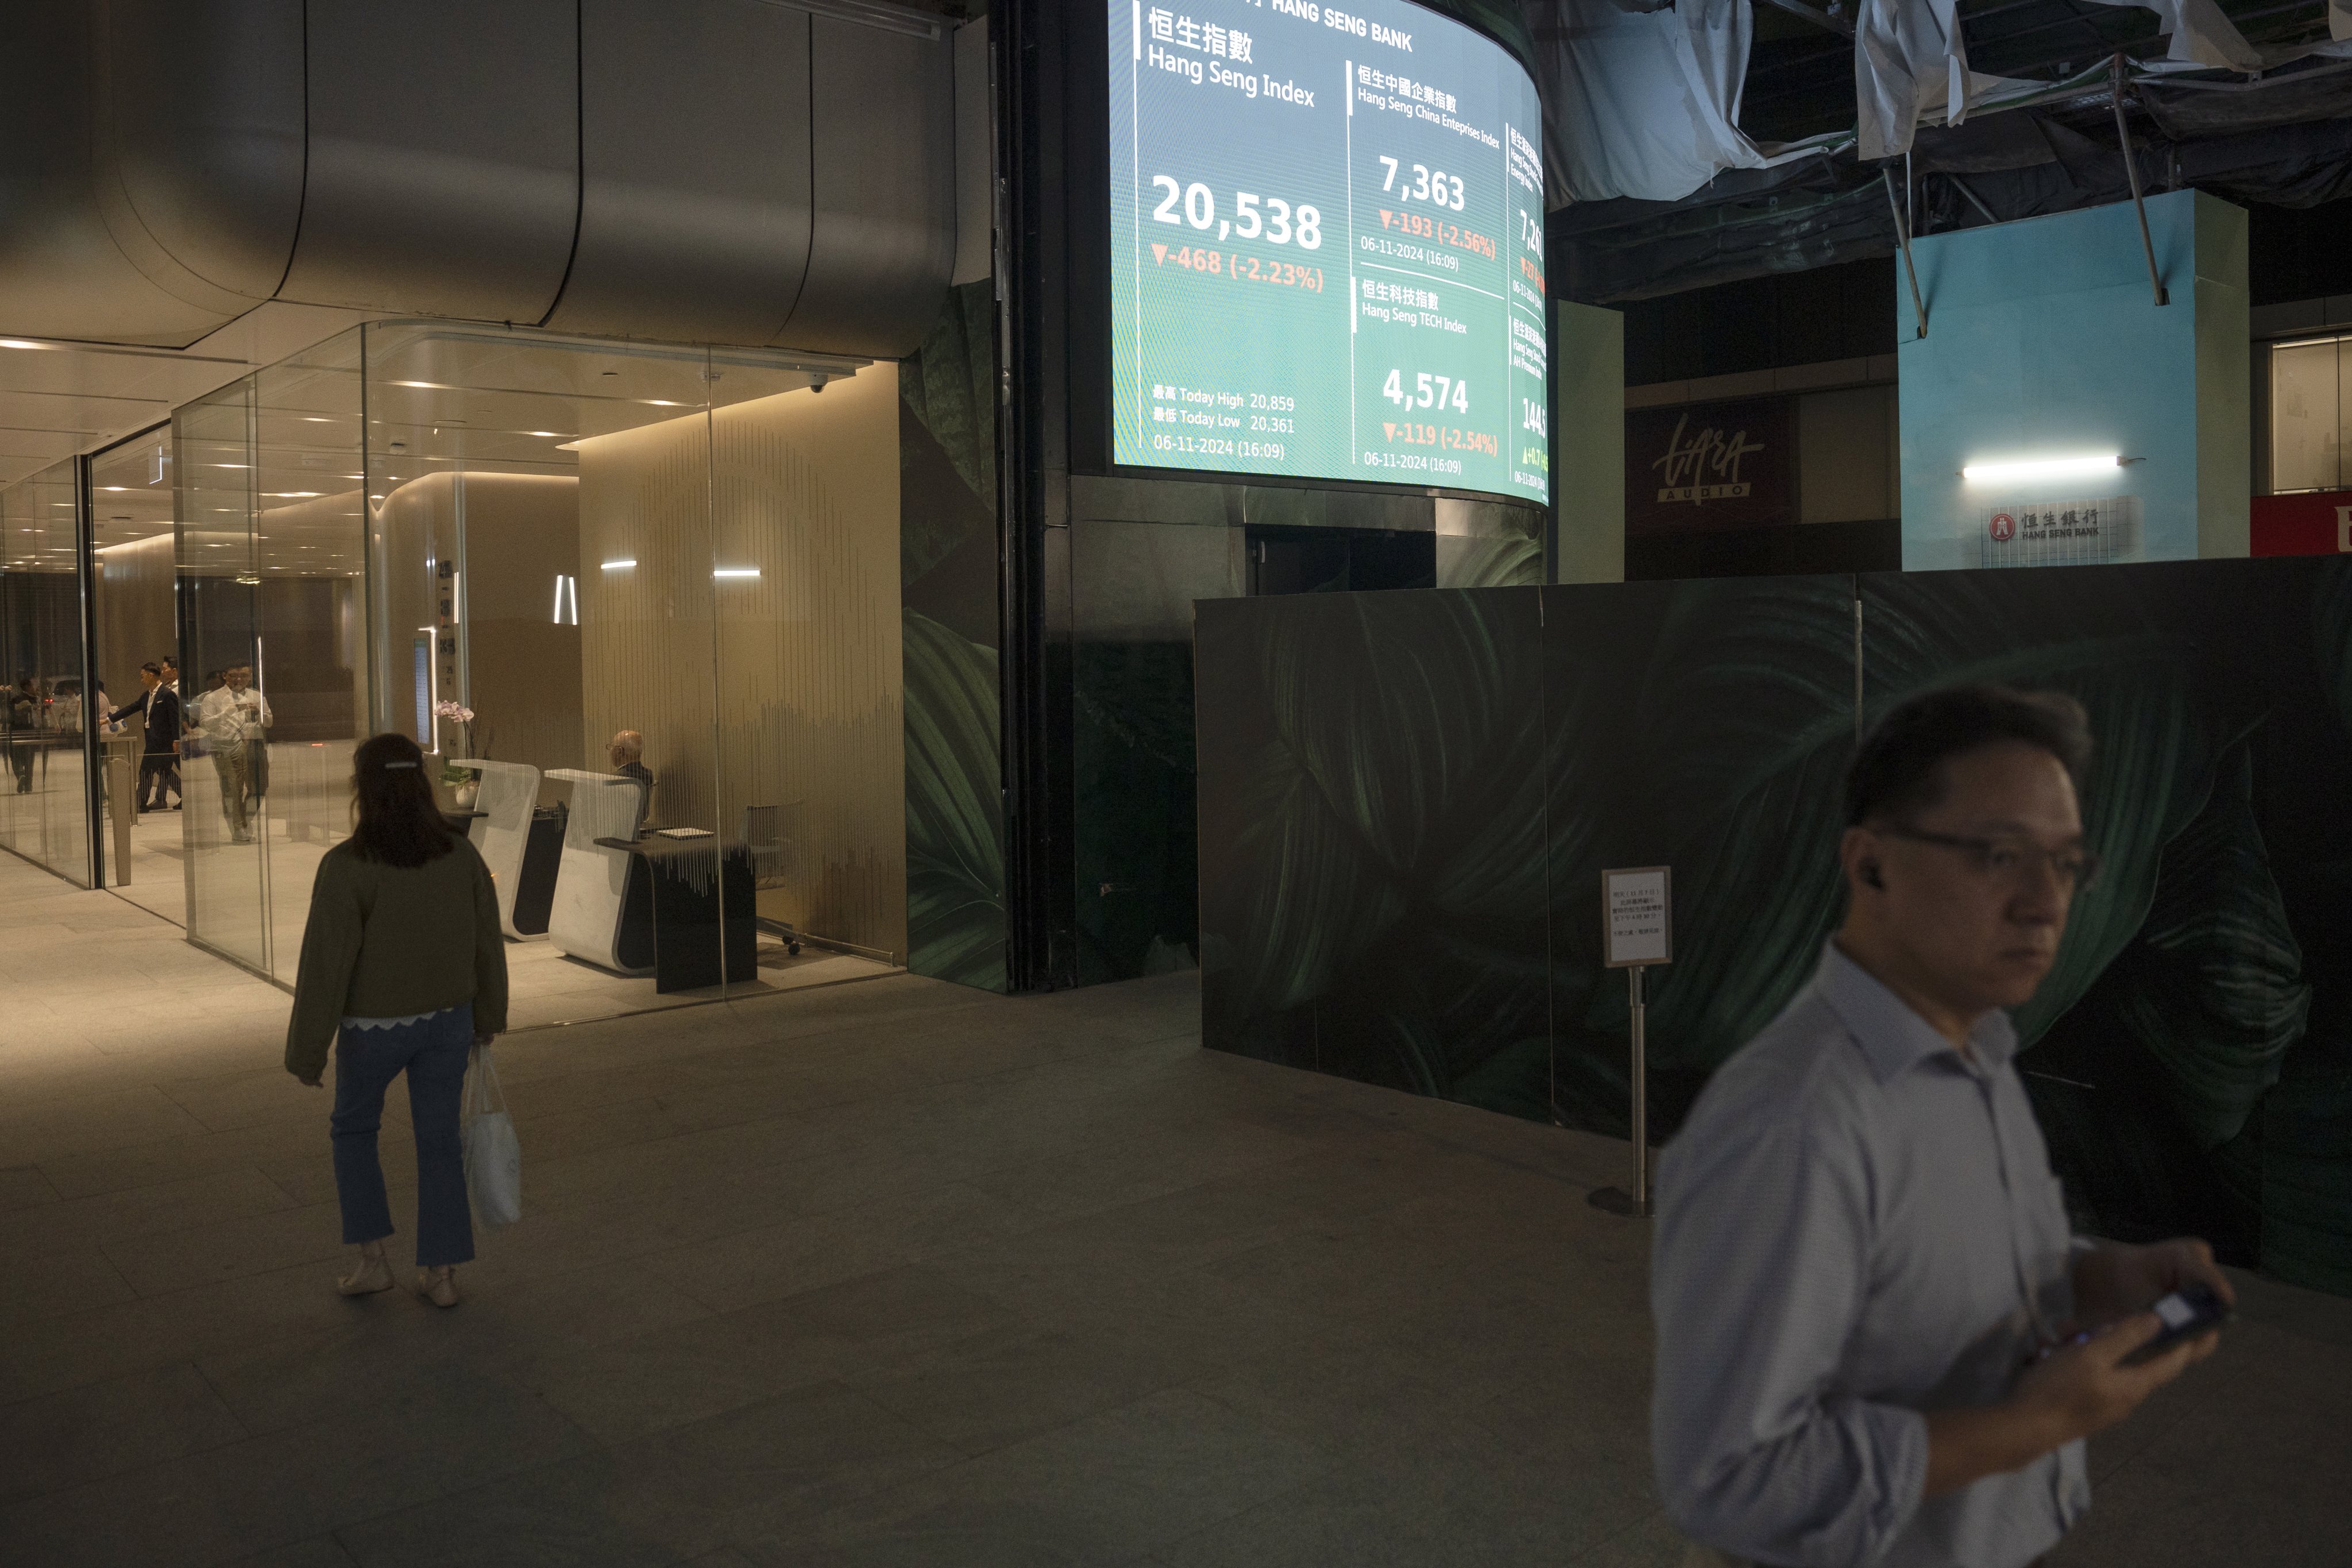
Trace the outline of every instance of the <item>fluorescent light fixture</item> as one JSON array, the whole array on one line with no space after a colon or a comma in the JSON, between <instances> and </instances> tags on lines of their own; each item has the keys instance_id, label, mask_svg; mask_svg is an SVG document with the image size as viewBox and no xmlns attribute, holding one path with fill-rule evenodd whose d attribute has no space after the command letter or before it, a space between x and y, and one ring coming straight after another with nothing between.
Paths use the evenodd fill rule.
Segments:
<instances>
[{"instance_id":1,"label":"fluorescent light fixture","mask_svg":"<svg viewBox=\"0 0 2352 1568\"><path fill-rule=\"evenodd\" d=\"M563 433L541 430L542 431L527 431L521 433L530 437L553 439L563 437Z\"/></svg>"},{"instance_id":2,"label":"fluorescent light fixture","mask_svg":"<svg viewBox=\"0 0 2352 1568\"><path fill-rule=\"evenodd\" d=\"M637 563L635 558L608 561L602 563L602 570L611 571L635 568Z\"/></svg>"},{"instance_id":3,"label":"fluorescent light fixture","mask_svg":"<svg viewBox=\"0 0 2352 1568\"><path fill-rule=\"evenodd\" d=\"M262 492L265 497L272 499L314 499L321 496L324 492L308 491L299 491L296 492Z\"/></svg>"},{"instance_id":4,"label":"fluorescent light fixture","mask_svg":"<svg viewBox=\"0 0 2352 1568\"><path fill-rule=\"evenodd\" d=\"M1963 479L1970 483L2027 482L2088 475L2119 468L2125 459L2117 454L2107 453L1969 464L1960 470Z\"/></svg>"},{"instance_id":5,"label":"fluorescent light fixture","mask_svg":"<svg viewBox=\"0 0 2352 1568\"><path fill-rule=\"evenodd\" d=\"M49 345L22 339L5 338L0 340L0 348L32 350L43 349Z\"/></svg>"},{"instance_id":6,"label":"fluorescent light fixture","mask_svg":"<svg viewBox=\"0 0 2352 1568\"><path fill-rule=\"evenodd\" d=\"M126 492L131 487L109 485L98 487L101 490L109 492Z\"/></svg>"},{"instance_id":7,"label":"fluorescent light fixture","mask_svg":"<svg viewBox=\"0 0 2352 1568\"><path fill-rule=\"evenodd\" d=\"M713 578L760 578L761 570L754 566L746 568L725 568L714 569Z\"/></svg>"},{"instance_id":8,"label":"fluorescent light fixture","mask_svg":"<svg viewBox=\"0 0 2352 1568\"><path fill-rule=\"evenodd\" d=\"M648 405L668 407L688 406L686 403L671 400L649 398L637 400Z\"/></svg>"}]
</instances>

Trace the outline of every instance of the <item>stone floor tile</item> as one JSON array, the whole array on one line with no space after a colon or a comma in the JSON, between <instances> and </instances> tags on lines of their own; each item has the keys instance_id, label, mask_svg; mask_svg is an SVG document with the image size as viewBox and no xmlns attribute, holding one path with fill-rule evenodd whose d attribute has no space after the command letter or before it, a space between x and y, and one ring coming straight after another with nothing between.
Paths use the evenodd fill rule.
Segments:
<instances>
[{"instance_id":1,"label":"stone floor tile","mask_svg":"<svg viewBox=\"0 0 2352 1568\"><path fill-rule=\"evenodd\" d=\"M763 1564L1119 1563L1132 1561L1301 1486L1331 1468L1315 1448L1258 1426L1224 1406L1181 1391L1170 1390L884 1490L779 1533L738 1541L742 1554Z\"/></svg>"},{"instance_id":2,"label":"stone floor tile","mask_svg":"<svg viewBox=\"0 0 2352 1568\"><path fill-rule=\"evenodd\" d=\"M11 1258L0 1271L0 1332L17 1323L68 1315L98 1306L129 1300L137 1294L101 1249L87 1249Z\"/></svg>"},{"instance_id":3,"label":"stone floor tile","mask_svg":"<svg viewBox=\"0 0 2352 1568\"><path fill-rule=\"evenodd\" d=\"M113 1381L91 1384L0 1407L0 1500L33 1496L245 1440L251 1435L194 1365L183 1363Z\"/></svg>"},{"instance_id":4,"label":"stone floor tile","mask_svg":"<svg viewBox=\"0 0 2352 1568\"><path fill-rule=\"evenodd\" d=\"M1197 975L1009 999L905 976L511 1033L498 1048L525 1152L525 1221L480 1237L459 1310L438 1312L405 1290L344 1300L322 1095L296 1088L278 1068L287 996L108 895L76 892L0 855L0 921L16 956L0 993L0 1561L330 1567L354 1563L1584 1563L1605 1568L1678 1568L1683 1545L1656 1509L1646 1455L1648 1227L1591 1209L1591 1189L1623 1180L1624 1143L1196 1048ZM2068 1568L2326 1562L2342 1531L2340 1388L2352 1384L2352 1302L2251 1279L2222 1352L2092 1446L2095 1509L2053 1562ZM550 1011L622 1006L641 987L535 953L514 964ZM415 1176L404 1101L392 1095L381 1152L405 1248ZM97 932L131 989L97 1004L74 966Z\"/></svg>"}]
</instances>

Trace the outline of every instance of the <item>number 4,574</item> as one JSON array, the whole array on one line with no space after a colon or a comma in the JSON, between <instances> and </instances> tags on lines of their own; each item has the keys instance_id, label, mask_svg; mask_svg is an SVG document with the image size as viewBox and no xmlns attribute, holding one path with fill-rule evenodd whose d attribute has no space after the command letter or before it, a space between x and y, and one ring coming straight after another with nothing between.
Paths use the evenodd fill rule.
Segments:
<instances>
[{"instance_id":1,"label":"number 4,574","mask_svg":"<svg viewBox=\"0 0 2352 1568\"><path fill-rule=\"evenodd\" d=\"M1466 382L1428 373L1416 373L1413 386L1407 388L1402 370L1391 369L1381 390L1383 395L1401 408L1449 408L1465 415L1468 411Z\"/></svg>"}]
</instances>

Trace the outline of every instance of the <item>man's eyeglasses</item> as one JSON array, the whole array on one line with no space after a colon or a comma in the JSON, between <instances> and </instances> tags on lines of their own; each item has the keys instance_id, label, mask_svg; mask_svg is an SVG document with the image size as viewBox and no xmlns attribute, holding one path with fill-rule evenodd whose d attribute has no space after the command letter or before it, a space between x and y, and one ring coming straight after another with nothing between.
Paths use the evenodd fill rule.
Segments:
<instances>
[{"instance_id":1,"label":"man's eyeglasses","mask_svg":"<svg viewBox=\"0 0 2352 1568\"><path fill-rule=\"evenodd\" d=\"M1977 875L2016 882L2044 863L2060 885L2078 894L2095 885L2101 863L2097 854L2076 846L2053 850L2026 838L1996 838L1941 834L1898 825L1889 825L1878 830L1888 835L1958 851Z\"/></svg>"}]
</instances>

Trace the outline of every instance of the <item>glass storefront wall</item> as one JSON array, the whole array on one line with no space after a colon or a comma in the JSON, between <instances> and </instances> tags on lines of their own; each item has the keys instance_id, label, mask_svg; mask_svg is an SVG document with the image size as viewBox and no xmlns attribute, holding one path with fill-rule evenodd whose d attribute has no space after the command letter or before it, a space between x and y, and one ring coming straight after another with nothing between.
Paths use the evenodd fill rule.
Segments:
<instances>
[{"instance_id":1,"label":"glass storefront wall","mask_svg":"<svg viewBox=\"0 0 2352 1568\"><path fill-rule=\"evenodd\" d=\"M82 635L83 605L79 581L76 463L71 459L50 467L0 493L0 745L5 747L7 768L0 776L0 846L86 888L90 880Z\"/></svg>"},{"instance_id":2,"label":"glass storefront wall","mask_svg":"<svg viewBox=\"0 0 2352 1568\"><path fill-rule=\"evenodd\" d=\"M392 322L362 328L179 411L173 421L179 614L193 734L182 761L188 927L194 940L290 982L318 858L348 834L350 751L364 734L399 730L425 747L446 807L462 814L499 878L520 1023L596 1016L654 1004L656 980L684 998L786 988L899 965L905 954L904 779L898 602L898 392L895 367L764 353L583 340L444 322Z\"/></svg>"},{"instance_id":3,"label":"glass storefront wall","mask_svg":"<svg viewBox=\"0 0 2352 1568\"><path fill-rule=\"evenodd\" d=\"M158 752L148 753L148 707L168 705L170 693L150 697L144 666L157 666L152 679L158 690L169 685L170 661L179 658L176 510L172 429L166 425L98 453L90 459L91 612L96 658L90 676L114 710L129 710L129 718L110 723L100 740L104 879L105 885L176 923L185 925L186 868L181 816L169 808L183 788L174 725L156 728Z\"/></svg>"},{"instance_id":4,"label":"glass storefront wall","mask_svg":"<svg viewBox=\"0 0 2352 1568\"><path fill-rule=\"evenodd\" d=\"M173 421L179 532L177 587L187 737L180 743L187 926L192 939L281 979L292 980L318 858L348 833L350 759L366 713L364 505L359 336L351 332L181 409Z\"/></svg>"}]
</instances>

